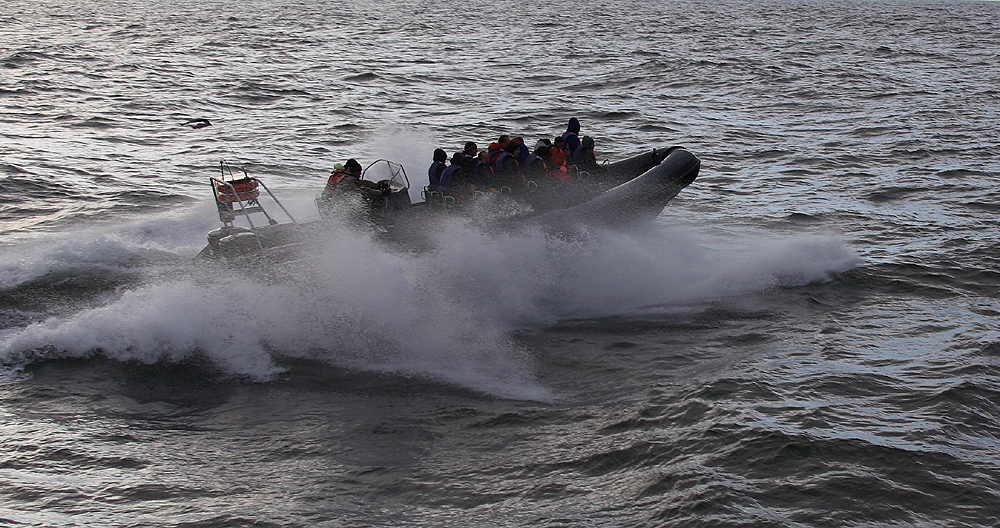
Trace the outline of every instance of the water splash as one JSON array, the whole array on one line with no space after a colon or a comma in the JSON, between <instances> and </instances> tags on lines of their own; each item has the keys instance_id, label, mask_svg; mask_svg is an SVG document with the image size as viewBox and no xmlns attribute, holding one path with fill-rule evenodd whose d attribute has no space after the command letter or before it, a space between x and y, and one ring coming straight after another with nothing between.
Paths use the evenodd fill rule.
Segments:
<instances>
[{"instance_id":1,"label":"water splash","mask_svg":"<svg viewBox=\"0 0 1000 528\"><path fill-rule=\"evenodd\" d=\"M516 343L515 328L545 326L567 317L648 313L652 305L659 310L767 289L794 286L825 280L856 265L856 257L834 236L801 236L776 240L764 238L736 247L683 229L656 227L639 233L599 232L559 238L530 230L519 233L486 232L459 220L438 225L435 249L419 253L395 251L353 228L331 226L328 238L314 248L311 260L294 268L281 269L280 279L218 268L196 268L185 262L168 273L150 264L143 280L94 295L90 305L78 310L55 310L27 325L9 328L0 340L0 361L12 371L40 358L86 357L96 353L119 361L176 362L200 354L228 375L259 381L269 381L281 374L280 357L307 358L350 369L422 376L505 398L550 400L553 394L536 382L532 354ZM66 242L79 263L118 262L137 238L96 234L94 240ZM175 239L179 234L146 228L142 247L159 245L158 236ZM120 251L107 252L109 238Z\"/></svg>"}]
</instances>

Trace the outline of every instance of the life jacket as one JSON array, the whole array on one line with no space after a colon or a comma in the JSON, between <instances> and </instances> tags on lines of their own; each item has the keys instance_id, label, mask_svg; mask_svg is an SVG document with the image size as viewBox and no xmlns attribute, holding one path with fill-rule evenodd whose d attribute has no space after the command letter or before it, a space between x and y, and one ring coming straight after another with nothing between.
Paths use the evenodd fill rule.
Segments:
<instances>
[{"instance_id":1,"label":"life jacket","mask_svg":"<svg viewBox=\"0 0 1000 528\"><path fill-rule=\"evenodd\" d=\"M548 164L553 168L553 170L565 167L567 156L566 151L560 148L553 146L550 150L550 156Z\"/></svg>"},{"instance_id":2,"label":"life jacket","mask_svg":"<svg viewBox=\"0 0 1000 528\"><path fill-rule=\"evenodd\" d=\"M446 166L444 162L436 161L428 168L429 184L432 186L439 185L440 183L441 173L445 170Z\"/></svg>"},{"instance_id":3,"label":"life jacket","mask_svg":"<svg viewBox=\"0 0 1000 528\"><path fill-rule=\"evenodd\" d=\"M217 195L217 201L224 203L247 202L252 201L257 199L259 195L258 182L256 179L247 177L237 180L233 180L226 182L220 182L216 179L214 185Z\"/></svg>"},{"instance_id":4,"label":"life jacket","mask_svg":"<svg viewBox=\"0 0 1000 528\"><path fill-rule=\"evenodd\" d=\"M439 180L439 185L443 187L456 187L460 185L464 179L464 171L460 165L456 163L453 163L441 172Z\"/></svg>"},{"instance_id":5,"label":"life jacket","mask_svg":"<svg viewBox=\"0 0 1000 528\"><path fill-rule=\"evenodd\" d=\"M327 187L334 187L342 180L349 175L349 172L344 169L338 169L333 171L327 182Z\"/></svg>"},{"instance_id":6,"label":"life jacket","mask_svg":"<svg viewBox=\"0 0 1000 528\"><path fill-rule=\"evenodd\" d=\"M554 178L566 183L572 183L572 179L571 176L565 167L561 167L549 171L549 174Z\"/></svg>"},{"instance_id":7,"label":"life jacket","mask_svg":"<svg viewBox=\"0 0 1000 528\"><path fill-rule=\"evenodd\" d=\"M544 160L536 154L530 154L522 165L526 168L524 171L528 177L537 178L543 177L547 172L547 166Z\"/></svg>"},{"instance_id":8,"label":"life jacket","mask_svg":"<svg viewBox=\"0 0 1000 528\"><path fill-rule=\"evenodd\" d=\"M519 172L519 166L516 157L505 151L501 151L497 156L493 164L494 173L502 175L508 175L508 173L515 173Z\"/></svg>"},{"instance_id":9,"label":"life jacket","mask_svg":"<svg viewBox=\"0 0 1000 528\"><path fill-rule=\"evenodd\" d=\"M457 165L467 174L471 175L476 158L464 153L455 153L451 160L451 165Z\"/></svg>"},{"instance_id":10,"label":"life jacket","mask_svg":"<svg viewBox=\"0 0 1000 528\"><path fill-rule=\"evenodd\" d=\"M473 167L472 173L472 177L475 183L480 184L490 184L495 173L489 163L477 159Z\"/></svg>"},{"instance_id":11,"label":"life jacket","mask_svg":"<svg viewBox=\"0 0 1000 528\"><path fill-rule=\"evenodd\" d=\"M491 164L495 165L497 159L502 153L506 152L503 146L499 142L495 142L490 144L487 151L489 159Z\"/></svg>"}]
</instances>

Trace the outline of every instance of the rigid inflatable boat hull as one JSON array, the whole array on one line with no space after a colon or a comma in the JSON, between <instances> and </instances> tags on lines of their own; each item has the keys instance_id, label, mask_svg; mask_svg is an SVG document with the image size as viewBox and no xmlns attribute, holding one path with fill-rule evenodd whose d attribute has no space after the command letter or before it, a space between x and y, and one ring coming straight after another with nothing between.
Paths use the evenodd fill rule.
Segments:
<instances>
[{"instance_id":1,"label":"rigid inflatable boat hull","mask_svg":"<svg viewBox=\"0 0 1000 528\"><path fill-rule=\"evenodd\" d=\"M600 226L618 228L631 228L650 222L660 214L669 202L684 188L695 180L700 169L700 159L684 149L676 148L669 150L663 160L640 175L604 192L589 200L571 207L552 211L532 217L530 221L539 225L560 227L585 226ZM636 164L642 160L632 158Z\"/></svg>"}]
</instances>

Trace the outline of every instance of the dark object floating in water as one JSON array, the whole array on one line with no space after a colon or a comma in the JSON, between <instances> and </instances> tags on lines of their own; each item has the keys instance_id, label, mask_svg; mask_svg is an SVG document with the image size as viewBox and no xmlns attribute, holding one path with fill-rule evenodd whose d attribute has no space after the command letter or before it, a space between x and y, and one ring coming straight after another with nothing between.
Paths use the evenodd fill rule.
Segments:
<instances>
[{"instance_id":1,"label":"dark object floating in water","mask_svg":"<svg viewBox=\"0 0 1000 528\"><path fill-rule=\"evenodd\" d=\"M194 119L184 123L183 126L190 126L194 129L199 129L207 127L212 125L208 119Z\"/></svg>"}]
</instances>

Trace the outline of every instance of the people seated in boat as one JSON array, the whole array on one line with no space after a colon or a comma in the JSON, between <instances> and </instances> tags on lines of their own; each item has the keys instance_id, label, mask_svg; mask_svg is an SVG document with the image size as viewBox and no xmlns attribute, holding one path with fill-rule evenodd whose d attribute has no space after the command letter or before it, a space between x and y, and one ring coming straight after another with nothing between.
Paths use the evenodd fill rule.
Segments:
<instances>
[{"instance_id":1,"label":"people seated in boat","mask_svg":"<svg viewBox=\"0 0 1000 528\"><path fill-rule=\"evenodd\" d=\"M523 180L519 163L517 159L517 154L520 150L520 144L511 141L507 143L507 147L499 153L493 161L493 167L494 173L500 185L509 187L511 191L519 191L523 186Z\"/></svg>"},{"instance_id":2,"label":"people seated in boat","mask_svg":"<svg viewBox=\"0 0 1000 528\"><path fill-rule=\"evenodd\" d=\"M507 135L500 135L497 142L491 143L488 148L489 159L491 164L496 165L496 160L502 153L506 152L506 149L510 142L510 137Z\"/></svg>"},{"instance_id":3,"label":"people seated in boat","mask_svg":"<svg viewBox=\"0 0 1000 528\"><path fill-rule=\"evenodd\" d=\"M474 142L470 141L465 144L463 151L465 154L471 158L475 158L479 152L477 144Z\"/></svg>"},{"instance_id":4,"label":"people seated in boat","mask_svg":"<svg viewBox=\"0 0 1000 528\"><path fill-rule=\"evenodd\" d=\"M437 148L433 154L433 161L428 170L429 184L430 188L433 189L440 184L441 173L446 169L447 154L443 149Z\"/></svg>"},{"instance_id":5,"label":"people seated in boat","mask_svg":"<svg viewBox=\"0 0 1000 528\"><path fill-rule=\"evenodd\" d=\"M571 179L567 163L567 153L565 149L565 140L560 136L554 138L552 146L549 150L549 157L547 161L547 165L551 174L555 177L567 183L571 183Z\"/></svg>"},{"instance_id":6,"label":"people seated in boat","mask_svg":"<svg viewBox=\"0 0 1000 528\"><path fill-rule=\"evenodd\" d=\"M560 193L573 192L569 185L572 181L564 163L562 163L563 158L556 158L554 152L562 152L556 147L546 140L541 140L537 143L535 151L529 159L526 172L529 176L541 189L546 189ZM554 164L558 159L559 165Z\"/></svg>"},{"instance_id":7,"label":"people seated in boat","mask_svg":"<svg viewBox=\"0 0 1000 528\"><path fill-rule=\"evenodd\" d=\"M591 173L603 171L603 167L597 162L595 151L594 153L595 142L593 138L589 136L584 136L580 147L574 156L575 160L580 170L591 172Z\"/></svg>"},{"instance_id":8,"label":"people seated in boat","mask_svg":"<svg viewBox=\"0 0 1000 528\"><path fill-rule=\"evenodd\" d=\"M470 157L463 152L455 152L452 157L450 165L441 172L437 189L449 194L461 194L462 189L466 186L467 173L466 169L469 165Z\"/></svg>"},{"instance_id":9,"label":"people seated in boat","mask_svg":"<svg viewBox=\"0 0 1000 528\"><path fill-rule=\"evenodd\" d=\"M338 193L339 189L338 186L344 179L351 176L351 172L345 164L337 163L332 171L322 195L324 198L328 198ZM352 160L356 163L356 160L350 159L347 163L351 165L351 169L354 169L354 164L351 164ZM360 163L357 169L360 173Z\"/></svg>"},{"instance_id":10,"label":"people seated in boat","mask_svg":"<svg viewBox=\"0 0 1000 528\"><path fill-rule=\"evenodd\" d=\"M525 144L524 139L520 137L516 137L510 140L517 145L517 149L513 152L519 164L523 165L527 161L528 157L533 153Z\"/></svg>"},{"instance_id":11,"label":"people seated in boat","mask_svg":"<svg viewBox=\"0 0 1000 528\"><path fill-rule=\"evenodd\" d=\"M341 165L337 163L329 178L327 184L321 196L326 201L334 200L339 196L360 195L368 205L374 206L381 205L390 191L387 182L383 184L361 179L362 173L362 168L359 162L352 158Z\"/></svg>"},{"instance_id":12,"label":"people seated in boat","mask_svg":"<svg viewBox=\"0 0 1000 528\"><path fill-rule=\"evenodd\" d=\"M470 180L476 190L487 192L491 189L496 187L495 174L489 159L489 152L484 150L479 152L478 156L474 160L473 167L470 173Z\"/></svg>"},{"instance_id":13,"label":"people seated in boat","mask_svg":"<svg viewBox=\"0 0 1000 528\"><path fill-rule=\"evenodd\" d=\"M525 177L536 182L543 181L546 177L548 172L547 161L550 157L550 147L540 140L536 145L534 152L528 156L522 165Z\"/></svg>"},{"instance_id":14,"label":"people seated in boat","mask_svg":"<svg viewBox=\"0 0 1000 528\"><path fill-rule=\"evenodd\" d=\"M574 117L570 119L567 127L567 131L562 134L562 138L565 142L565 150L570 154L574 153L581 145L578 135L581 127L578 119Z\"/></svg>"},{"instance_id":15,"label":"people seated in boat","mask_svg":"<svg viewBox=\"0 0 1000 528\"><path fill-rule=\"evenodd\" d=\"M471 176L478 157L478 153L474 151L471 155L467 150L462 152L456 152L453 158L452 162L460 165L467 177Z\"/></svg>"}]
</instances>

